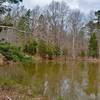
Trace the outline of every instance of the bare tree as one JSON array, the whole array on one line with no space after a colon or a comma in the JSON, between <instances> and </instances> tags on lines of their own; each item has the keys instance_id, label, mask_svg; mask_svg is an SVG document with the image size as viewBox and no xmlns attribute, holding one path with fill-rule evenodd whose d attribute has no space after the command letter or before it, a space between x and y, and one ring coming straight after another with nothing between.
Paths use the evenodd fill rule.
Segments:
<instances>
[{"instance_id":1,"label":"bare tree","mask_svg":"<svg viewBox=\"0 0 100 100\"><path fill-rule=\"evenodd\" d=\"M52 3L48 6L46 11L47 15L47 19L49 24L48 23L50 30L49 28L51 35L52 33L52 38L54 43L59 46L62 44L60 43L64 41L63 40L62 38L64 37L66 28L66 21L67 17L66 19L68 12L69 9L67 8L69 8L65 2L60 2L52 1L54 2L50 2Z\"/></svg>"},{"instance_id":2,"label":"bare tree","mask_svg":"<svg viewBox=\"0 0 100 100\"><path fill-rule=\"evenodd\" d=\"M31 28L32 27L33 34L36 38L36 32L37 34L36 30L38 25L38 21L40 14L40 8L41 7L37 6L33 8L32 13L32 24Z\"/></svg>"},{"instance_id":3,"label":"bare tree","mask_svg":"<svg viewBox=\"0 0 100 100\"><path fill-rule=\"evenodd\" d=\"M76 44L76 39L79 34L81 29L82 29L83 25L82 15L80 11L78 10L72 10L69 15L68 22L68 24L69 30L72 36L72 57L75 58L76 57L75 53L76 55L76 48L77 42Z\"/></svg>"}]
</instances>

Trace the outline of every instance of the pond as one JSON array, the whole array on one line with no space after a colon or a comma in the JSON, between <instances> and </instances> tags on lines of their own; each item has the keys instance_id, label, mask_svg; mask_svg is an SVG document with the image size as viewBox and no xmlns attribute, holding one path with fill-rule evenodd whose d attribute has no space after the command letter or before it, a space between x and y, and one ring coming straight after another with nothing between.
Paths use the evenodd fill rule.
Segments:
<instances>
[{"instance_id":1,"label":"pond","mask_svg":"<svg viewBox=\"0 0 100 100\"><path fill-rule=\"evenodd\" d=\"M79 62L70 61L66 63L46 62L22 64L14 64L2 66L0 68L0 98L3 98L4 96L8 96L12 98L12 100L100 100L100 64L98 63Z\"/></svg>"}]
</instances>

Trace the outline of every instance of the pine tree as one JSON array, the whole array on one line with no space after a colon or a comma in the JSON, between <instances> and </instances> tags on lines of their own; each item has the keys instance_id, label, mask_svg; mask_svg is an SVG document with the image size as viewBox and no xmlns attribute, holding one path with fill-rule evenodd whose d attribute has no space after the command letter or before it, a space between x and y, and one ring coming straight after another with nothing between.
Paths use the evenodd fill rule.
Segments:
<instances>
[{"instance_id":1,"label":"pine tree","mask_svg":"<svg viewBox=\"0 0 100 100\"><path fill-rule=\"evenodd\" d=\"M23 33L19 32L18 34L21 41L21 43L24 43L21 45L25 45L29 42L27 42L30 38L32 35L32 34L28 32L31 32L30 21L31 11L29 10L24 14L26 15L24 15L19 19L18 26L17 26L19 30L26 31L24 33L22 32Z\"/></svg>"},{"instance_id":2,"label":"pine tree","mask_svg":"<svg viewBox=\"0 0 100 100\"><path fill-rule=\"evenodd\" d=\"M93 33L90 38L89 43L89 52L88 53L90 57L98 57L98 42L96 37L96 33Z\"/></svg>"},{"instance_id":3,"label":"pine tree","mask_svg":"<svg viewBox=\"0 0 100 100\"><path fill-rule=\"evenodd\" d=\"M17 4L18 3L23 1L21 0L0 0L0 14L4 14L8 11L12 9L4 5L5 2Z\"/></svg>"},{"instance_id":4,"label":"pine tree","mask_svg":"<svg viewBox=\"0 0 100 100\"><path fill-rule=\"evenodd\" d=\"M31 12L32 11L28 10L25 15L24 15L19 19L18 28L21 30L29 32L30 30L30 20Z\"/></svg>"}]
</instances>

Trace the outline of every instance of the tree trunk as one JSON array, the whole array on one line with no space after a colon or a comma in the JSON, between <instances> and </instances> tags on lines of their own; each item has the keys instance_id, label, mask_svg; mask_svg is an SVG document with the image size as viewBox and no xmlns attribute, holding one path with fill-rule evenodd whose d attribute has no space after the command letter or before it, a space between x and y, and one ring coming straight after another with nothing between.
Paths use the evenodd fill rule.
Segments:
<instances>
[{"instance_id":1,"label":"tree trunk","mask_svg":"<svg viewBox=\"0 0 100 100\"><path fill-rule=\"evenodd\" d=\"M72 50L72 56L74 60L75 58L75 37L73 35L73 39Z\"/></svg>"}]
</instances>

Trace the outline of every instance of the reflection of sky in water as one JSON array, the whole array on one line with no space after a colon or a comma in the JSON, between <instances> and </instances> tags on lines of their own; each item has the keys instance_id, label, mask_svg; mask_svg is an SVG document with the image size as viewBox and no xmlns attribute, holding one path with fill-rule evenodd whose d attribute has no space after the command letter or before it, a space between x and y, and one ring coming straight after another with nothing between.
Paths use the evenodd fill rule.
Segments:
<instances>
[{"instance_id":1,"label":"reflection of sky in water","mask_svg":"<svg viewBox=\"0 0 100 100\"><path fill-rule=\"evenodd\" d=\"M66 80L63 80L61 88L61 96L67 95L65 94L67 93L69 86L69 80L65 79Z\"/></svg>"},{"instance_id":2,"label":"reflection of sky in water","mask_svg":"<svg viewBox=\"0 0 100 100\"><path fill-rule=\"evenodd\" d=\"M76 81L76 83L72 83L71 80L66 80L68 79L64 80L62 83L61 90L61 95L63 99L63 100L67 100L65 99L70 100L88 100L89 98L80 86Z\"/></svg>"},{"instance_id":3,"label":"reflection of sky in water","mask_svg":"<svg viewBox=\"0 0 100 100\"><path fill-rule=\"evenodd\" d=\"M44 84L44 93L42 94L46 95L47 92L49 87L48 86L48 81L45 81Z\"/></svg>"}]
</instances>

